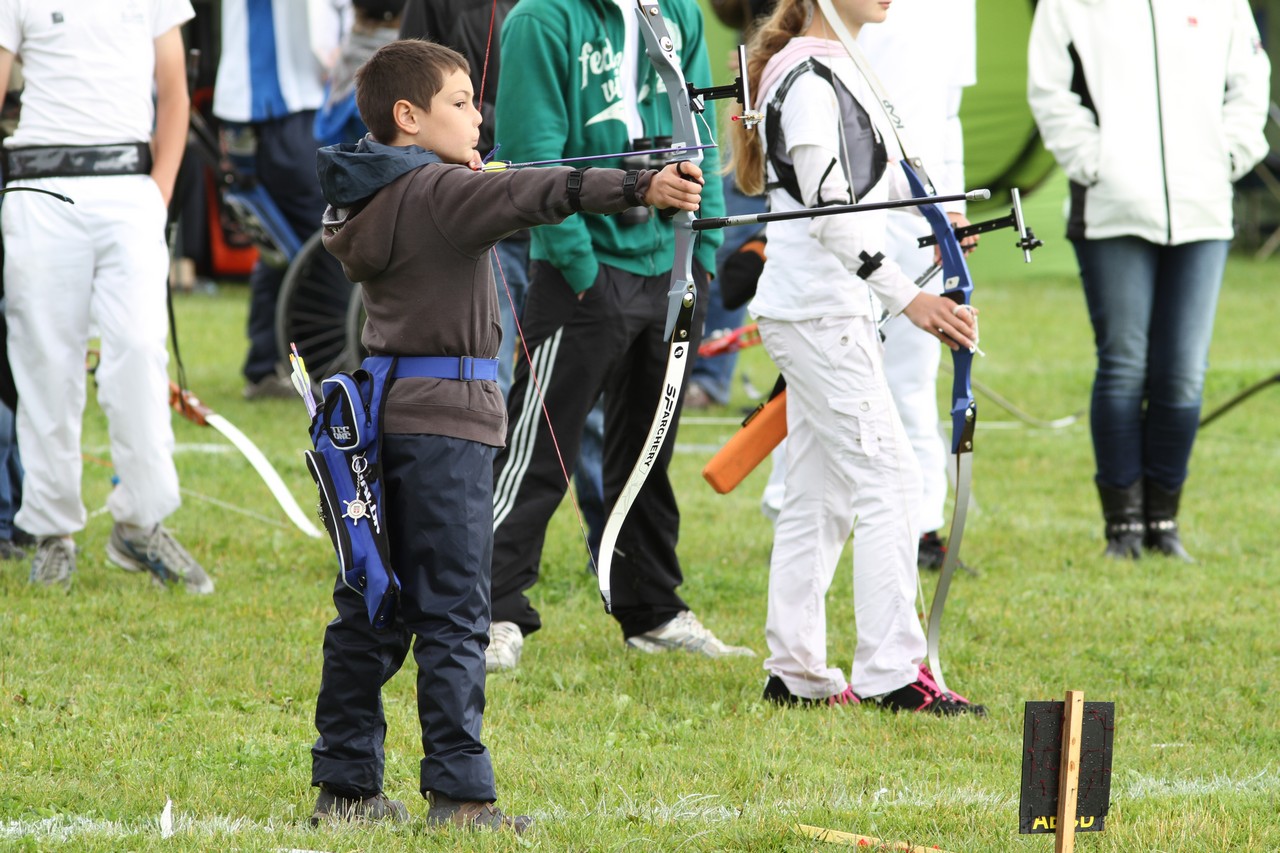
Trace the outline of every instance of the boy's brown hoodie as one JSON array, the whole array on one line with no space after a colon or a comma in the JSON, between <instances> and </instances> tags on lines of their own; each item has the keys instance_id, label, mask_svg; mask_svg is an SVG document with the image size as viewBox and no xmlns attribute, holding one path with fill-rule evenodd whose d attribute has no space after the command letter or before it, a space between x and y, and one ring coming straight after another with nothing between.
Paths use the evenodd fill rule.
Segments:
<instances>
[{"instance_id":1,"label":"boy's brown hoodie","mask_svg":"<svg viewBox=\"0 0 1280 853\"><path fill-rule=\"evenodd\" d=\"M568 187L569 168L555 167L486 173L442 163L437 156L416 146L386 147L368 136L355 145L329 146L318 151L318 173L329 207L324 216L324 245L341 262L349 280L359 283L367 317L361 342L374 355L497 357L501 335L490 249L510 233L536 225L559 222L573 214ZM384 433L445 435L502 447L506 432L506 406L495 380L398 379L391 389L383 423ZM610 169L584 169L580 200L583 210L605 214L621 212L630 206L623 196L623 171ZM634 192L642 198L655 172L641 171Z\"/></svg>"}]
</instances>

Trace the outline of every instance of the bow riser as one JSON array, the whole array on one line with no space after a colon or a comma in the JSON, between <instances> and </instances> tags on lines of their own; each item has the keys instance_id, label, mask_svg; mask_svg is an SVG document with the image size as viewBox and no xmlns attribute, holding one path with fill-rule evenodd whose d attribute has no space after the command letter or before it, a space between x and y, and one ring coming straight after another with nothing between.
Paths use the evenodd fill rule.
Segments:
<instances>
[{"instance_id":1,"label":"bow riser","mask_svg":"<svg viewBox=\"0 0 1280 853\"><path fill-rule=\"evenodd\" d=\"M941 256L945 284L943 295L960 305L971 305L973 285L961 247L946 215L938 205L922 205L919 209L933 231ZM973 353L966 348L953 351L954 372L951 411L952 425L952 454L971 452L973 444L973 429L976 419L976 407L970 381ZM904 162L903 168L912 191L917 197L926 195L926 188L909 165Z\"/></svg>"}]
</instances>

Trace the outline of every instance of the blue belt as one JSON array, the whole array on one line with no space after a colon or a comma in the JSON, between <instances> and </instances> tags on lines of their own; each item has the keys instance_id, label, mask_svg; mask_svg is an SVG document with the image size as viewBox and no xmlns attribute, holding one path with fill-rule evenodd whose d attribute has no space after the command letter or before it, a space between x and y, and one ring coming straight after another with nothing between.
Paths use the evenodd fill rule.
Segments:
<instances>
[{"instance_id":1,"label":"blue belt","mask_svg":"<svg viewBox=\"0 0 1280 853\"><path fill-rule=\"evenodd\" d=\"M498 376L498 358L450 357L402 357L398 359L394 379L413 378L434 378L466 381L481 380L496 380Z\"/></svg>"}]
</instances>

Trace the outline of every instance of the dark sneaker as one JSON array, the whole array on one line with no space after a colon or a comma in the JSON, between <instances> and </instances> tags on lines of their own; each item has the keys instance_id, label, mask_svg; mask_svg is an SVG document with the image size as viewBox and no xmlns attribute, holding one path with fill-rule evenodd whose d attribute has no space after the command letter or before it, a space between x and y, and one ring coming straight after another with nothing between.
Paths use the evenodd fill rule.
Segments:
<instances>
[{"instance_id":1,"label":"dark sneaker","mask_svg":"<svg viewBox=\"0 0 1280 853\"><path fill-rule=\"evenodd\" d=\"M11 539L0 539L0 560L24 560L27 556L27 552Z\"/></svg>"},{"instance_id":2,"label":"dark sneaker","mask_svg":"<svg viewBox=\"0 0 1280 853\"><path fill-rule=\"evenodd\" d=\"M840 693L824 698L811 698L797 696L790 691L780 677L771 674L766 683L762 698L772 703L784 706L799 706L806 707L829 706L840 706L854 704L859 704L859 700L850 687L846 685L845 689Z\"/></svg>"},{"instance_id":3,"label":"dark sneaker","mask_svg":"<svg viewBox=\"0 0 1280 853\"><path fill-rule=\"evenodd\" d=\"M1178 523L1175 519L1166 519L1157 521L1148 521L1146 525L1143 543L1145 549L1153 553L1174 558L1187 563L1195 563L1194 559L1187 551L1181 541Z\"/></svg>"},{"instance_id":4,"label":"dark sneaker","mask_svg":"<svg viewBox=\"0 0 1280 853\"><path fill-rule=\"evenodd\" d=\"M290 378L273 373L256 380L247 382L243 392L244 399L251 401L267 399L298 399L299 395Z\"/></svg>"},{"instance_id":5,"label":"dark sneaker","mask_svg":"<svg viewBox=\"0 0 1280 853\"><path fill-rule=\"evenodd\" d=\"M214 592L214 584L197 561L183 548L160 523L148 530L117 522L113 528L106 548L109 561L128 571L149 572L160 584L183 582L189 593L208 594Z\"/></svg>"},{"instance_id":6,"label":"dark sneaker","mask_svg":"<svg viewBox=\"0 0 1280 853\"><path fill-rule=\"evenodd\" d=\"M691 383L686 387L683 403L683 411L703 411L717 404L713 397L702 387L695 383Z\"/></svg>"},{"instance_id":7,"label":"dark sneaker","mask_svg":"<svg viewBox=\"0 0 1280 853\"><path fill-rule=\"evenodd\" d=\"M1105 529L1106 547L1103 555L1109 558L1125 560L1125 559L1136 560L1142 557L1145 526L1140 522L1117 522L1106 524Z\"/></svg>"},{"instance_id":8,"label":"dark sneaker","mask_svg":"<svg viewBox=\"0 0 1280 853\"><path fill-rule=\"evenodd\" d=\"M20 548L27 549L31 548L38 544L37 538L23 529L15 526L12 531L12 541Z\"/></svg>"},{"instance_id":9,"label":"dark sneaker","mask_svg":"<svg viewBox=\"0 0 1280 853\"><path fill-rule=\"evenodd\" d=\"M955 702L968 705L972 704L967 698L951 690L942 691L932 674L928 664L922 662L919 669L919 677L920 681L940 692L947 698ZM985 715L985 707L979 715Z\"/></svg>"},{"instance_id":10,"label":"dark sneaker","mask_svg":"<svg viewBox=\"0 0 1280 853\"><path fill-rule=\"evenodd\" d=\"M49 586L57 584L70 588L71 578L76 566L76 549L73 541L70 537L50 536L40 538L32 559L29 579L31 583Z\"/></svg>"},{"instance_id":11,"label":"dark sneaker","mask_svg":"<svg viewBox=\"0 0 1280 853\"><path fill-rule=\"evenodd\" d=\"M937 531L932 531L922 535L919 540L918 559L918 565L919 569L940 570L945 561L946 553L946 548Z\"/></svg>"},{"instance_id":12,"label":"dark sneaker","mask_svg":"<svg viewBox=\"0 0 1280 853\"><path fill-rule=\"evenodd\" d=\"M955 693L942 693L930 674L925 670L916 682L877 697L863 697L863 703L887 709L896 713L901 712L926 713L942 716L954 716L968 714L983 718L986 714L985 706L974 704Z\"/></svg>"},{"instance_id":13,"label":"dark sneaker","mask_svg":"<svg viewBox=\"0 0 1280 853\"><path fill-rule=\"evenodd\" d=\"M401 801L391 800L381 793L369 796L348 796L337 792L322 784L310 821L313 828L324 822L364 822L387 821L398 823L408 822L409 816L407 809Z\"/></svg>"},{"instance_id":14,"label":"dark sneaker","mask_svg":"<svg viewBox=\"0 0 1280 853\"><path fill-rule=\"evenodd\" d=\"M436 827L452 826L463 829L485 829L494 831L509 830L521 836L533 829L534 819L525 815L508 816L489 801L464 801L456 800L429 791L427 798L430 806L426 819L427 826Z\"/></svg>"}]
</instances>

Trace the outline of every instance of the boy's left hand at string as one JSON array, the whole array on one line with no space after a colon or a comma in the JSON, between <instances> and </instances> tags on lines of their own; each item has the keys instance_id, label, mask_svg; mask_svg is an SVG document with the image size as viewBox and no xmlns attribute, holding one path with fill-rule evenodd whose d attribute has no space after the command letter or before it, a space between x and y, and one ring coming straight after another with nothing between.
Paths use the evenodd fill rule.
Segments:
<instances>
[{"instance_id":1,"label":"boy's left hand at string","mask_svg":"<svg viewBox=\"0 0 1280 853\"><path fill-rule=\"evenodd\" d=\"M696 211L700 205L703 182L703 173L697 164L686 161L679 161L668 165L658 172L651 181L644 197L645 204L661 209L672 208L689 211Z\"/></svg>"}]
</instances>

